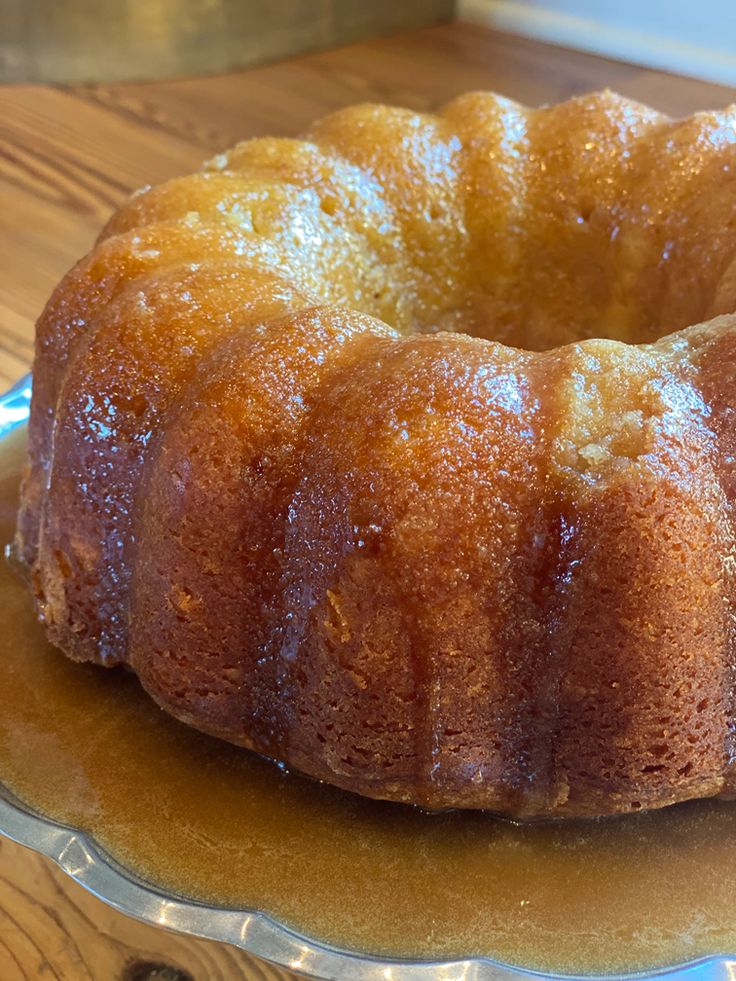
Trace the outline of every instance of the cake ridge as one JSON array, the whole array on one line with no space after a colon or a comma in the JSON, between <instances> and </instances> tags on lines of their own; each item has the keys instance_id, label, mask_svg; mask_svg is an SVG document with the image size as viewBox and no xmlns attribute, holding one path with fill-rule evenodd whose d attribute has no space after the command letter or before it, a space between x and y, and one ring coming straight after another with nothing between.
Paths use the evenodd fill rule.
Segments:
<instances>
[{"instance_id":1,"label":"cake ridge","mask_svg":"<svg viewBox=\"0 0 736 981\"><path fill-rule=\"evenodd\" d=\"M709 406L709 424L714 433L717 450L717 475L725 506L724 513L728 528L728 542L722 547L724 552L723 569L726 589L732 609L736 592L736 475L736 448L731 421L732 411L728 403L728 393L733 389L730 353L736 353L735 341L728 329L729 321L727 317L717 317L712 323L714 329L710 332L696 329L687 333L693 337L690 355L702 389L704 401ZM726 764L724 770L724 795L736 795L736 621L733 614L728 618L728 668L724 678L725 694L727 709L727 724L725 740Z\"/></svg>"}]
</instances>

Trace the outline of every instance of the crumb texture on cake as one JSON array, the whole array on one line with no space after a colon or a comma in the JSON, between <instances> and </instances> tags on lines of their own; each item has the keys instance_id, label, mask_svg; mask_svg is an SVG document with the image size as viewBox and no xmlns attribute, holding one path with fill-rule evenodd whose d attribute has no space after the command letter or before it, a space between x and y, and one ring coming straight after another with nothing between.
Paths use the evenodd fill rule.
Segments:
<instances>
[{"instance_id":1,"label":"crumb texture on cake","mask_svg":"<svg viewBox=\"0 0 736 981\"><path fill-rule=\"evenodd\" d=\"M110 219L95 248L60 283L38 323L28 458L16 537L49 638L73 659L131 666L152 696L178 719L335 784L367 795L427 806L488 808L516 816L599 815L736 792L735 517L736 451L736 108L675 121L607 91L535 111L489 93L467 93L433 115L374 105L353 106L316 122L304 139L251 139L208 161L199 172L138 193Z\"/></svg>"}]
</instances>

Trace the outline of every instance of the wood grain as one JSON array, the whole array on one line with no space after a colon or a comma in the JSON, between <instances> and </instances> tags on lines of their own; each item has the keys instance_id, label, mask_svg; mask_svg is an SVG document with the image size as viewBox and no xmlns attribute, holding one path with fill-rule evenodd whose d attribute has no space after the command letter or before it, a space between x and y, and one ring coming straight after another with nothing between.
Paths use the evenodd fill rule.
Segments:
<instances>
[{"instance_id":1,"label":"wood grain","mask_svg":"<svg viewBox=\"0 0 736 981\"><path fill-rule=\"evenodd\" d=\"M315 117L355 101L376 100L428 110L468 88L492 89L530 104L555 101L605 85L677 116L733 102L734 90L684 79L459 24L339 48L248 71L209 78L140 85L79 87L68 90L28 86L0 89L0 388L28 369L32 355L34 321L57 280L91 245L104 219L134 188L194 169L202 158L240 139L266 133L297 134ZM165 933L118 915L78 887L46 861L8 842L0 843L0 978L4 981L37 978L149 981L190 977L200 981L242 978L258 981L282 981L291 976L224 946ZM168 974L144 965L170 965Z\"/></svg>"},{"instance_id":2,"label":"wood grain","mask_svg":"<svg viewBox=\"0 0 736 981\"><path fill-rule=\"evenodd\" d=\"M228 981L242 977L251 981L285 981L295 976L222 944L180 936L142 924L107 907L47 860L7 841L0 841L0 977L5 981L27 981L46 978L61 981Z\"/></svg>"}]
</instances>

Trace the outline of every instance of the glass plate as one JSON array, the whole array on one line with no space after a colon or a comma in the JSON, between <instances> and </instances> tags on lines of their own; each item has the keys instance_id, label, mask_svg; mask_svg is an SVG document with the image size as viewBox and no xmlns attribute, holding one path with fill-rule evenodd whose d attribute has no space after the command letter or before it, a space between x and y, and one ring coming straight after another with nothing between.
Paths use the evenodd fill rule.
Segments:
<instances>
[{"instance_id":1,"label":"glass plate","mask_svg":"<svg viewBox=\"0 0 736 981\"><path fill-rule=\"evenodd\" d=\"M246 909L228 909L205 905L156 889L116 862L84 831L59 824L32 811L0 784L0 834L49 857L76 881L115 909L145 922L190 935L225 942L302 975L327 981L438 981L522 981L526 979L559 978L574 981L571 975L547 975L478 957L442 962L411 962L404 960L386 960L330 947L310 938L299 935L264 913ZM631 975L608 976L608 979L651 978L672 981L736 981L736 955L703 959L684 965L663 967L659 970ZM27 420L30 408L31 376L27 375L0 399L0 439Z\"/></svg>"}]
</instances>

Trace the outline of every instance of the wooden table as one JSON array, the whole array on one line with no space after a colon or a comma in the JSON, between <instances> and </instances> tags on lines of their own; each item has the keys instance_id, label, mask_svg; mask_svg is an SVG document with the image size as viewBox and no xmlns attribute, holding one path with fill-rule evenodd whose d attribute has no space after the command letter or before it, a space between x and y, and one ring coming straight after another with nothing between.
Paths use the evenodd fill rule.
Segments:
<instances>
[{"instance_id":1,"label":"wooden table","mask_svg":"<svg viewBox=\"0 0 736 981\"><path fill-rule=\"evenodd\" d=\"M119 86L86 86L66 90L43 87L0 88L0 389L27 370L32 359L33 323L57 280L90 246L104 219L134 188L195 169L202 159L244 137L266 134L297 135L314 117L359 100L383 101L427 110L472 87L490 89L532 104L559 100L604 85L677 115L734 102L735 90L675 77L458 24L344 47L249 71L206 79ZM47 861L3 840L0 844L0 980L46 978L99 981L230 981L236 979L283 981L291 976L223 945L170 935L119 915L82 890Z\"/></svg>"}]
</instances>

